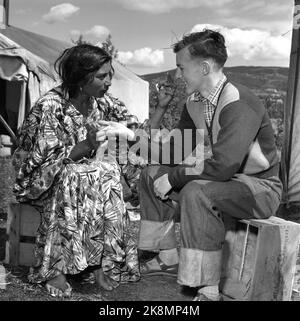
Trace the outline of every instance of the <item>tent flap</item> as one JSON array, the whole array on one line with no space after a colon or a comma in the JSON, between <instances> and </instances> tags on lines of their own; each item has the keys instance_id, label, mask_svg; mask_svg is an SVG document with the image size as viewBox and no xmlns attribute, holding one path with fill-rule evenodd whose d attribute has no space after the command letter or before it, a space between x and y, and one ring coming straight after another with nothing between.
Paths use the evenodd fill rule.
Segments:
<instances>
[{"instance_id":1,"label":"tent flap","mask_svg":"<svg viewBox=\"0 0 300 321\"><path fill-rule=\"evenodd\" d=\"M28 73L26 67L26 66L22 61L21 59L13 57L8 56L0 55L0 78L1 78L8 81L26 81L28 78Z\"/></svg>"}]
</instances>

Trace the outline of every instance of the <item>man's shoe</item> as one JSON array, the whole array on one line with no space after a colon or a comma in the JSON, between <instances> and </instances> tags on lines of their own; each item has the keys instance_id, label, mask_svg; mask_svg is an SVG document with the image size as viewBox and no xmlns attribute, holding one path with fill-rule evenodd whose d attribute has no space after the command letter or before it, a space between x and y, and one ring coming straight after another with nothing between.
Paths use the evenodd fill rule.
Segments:
<instances>
[{"instance_id":1,"label":"man's shoe","mask_svg":"<svg viewBox=\"0 0 300 321\"><path fill-rule=\"evenodd\" d=\"M220 294L216 300L215 300L208 298L205 294L201 293L196 293L198 294L194 297L193 301L223 301L223 298Z\"/></svg>"},{"instance_id":2,"label":"man's shoe","mask_svg":"<svg viewBox=\"0 0 300 321\"><path fill-rule=\"evenodd\" d=\"M144 263L149 261L153 259L154 257L158 255L158 252L142 250L138 249L138 258L140 263Z\"/></svg>"},{"instance_id":3,"label":"man's shoe","mask_svg":"<svg viewBox=\"0 0 300 321\"><path fill-rule=\"evenodd\" d=\"M150 276L163 275L168 276L177 277L178 271L178 264L171 265L167 265L162 262L158 255L152 259L155 260L156 260L159 266L159 268L154 269L148 264L147 264L149 261L140 264L140 272L142 276Z\"/></svg>"}]
</instances>

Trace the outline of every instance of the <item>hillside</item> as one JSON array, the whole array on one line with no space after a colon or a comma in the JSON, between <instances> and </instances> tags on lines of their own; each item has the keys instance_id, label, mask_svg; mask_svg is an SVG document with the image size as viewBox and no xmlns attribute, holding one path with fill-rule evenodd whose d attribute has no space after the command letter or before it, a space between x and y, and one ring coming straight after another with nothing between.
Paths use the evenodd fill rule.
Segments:
<instances>
[{"instance_id":1,"label":"hillside","mask_svg":"<svg viewBox=\"0 0 300 321\"><path fill-rule=\"evenodd\" d=\"M224 69L224 71L229 80L244 85L254 92L261 100L264 104L268 111L274 128L277 146L280 150L282 145L283 125L283 115L284 103L286 94L289 68L280 67L268 67L246 66L239 66L235 67L228 67ZM186 98L185 90L185 86L182 80L176 80L176 92L175 97L169 109L165 115L163 121L162 126L170 129L175 125L179 118ZM156 93L155 84L161 80L166 79L168 74L173 78L175 74L175 69L167 71L140 76L145 80L149 82L150 88L150 116L156 105Z\"/></svg>"},{"instance_id":2,"label":"hillside","mask_svg":"<svg viewBox=\"0 0 300 321\"><path fill-rule=\"evenodd\" d=\"M279 67L267 67L245 66L238 66L236 67L228 67L223 69L225 73L231 81L237 82L246 86L252 89L261 89L274 88L278 90L286 91L288 74L289 68ZM150 83L154 81L157 82L157 80L166 78L167 72L173 77L175 73L175 69L159 73L155 73L139 76Z\"/></svg>"}]
</instances>

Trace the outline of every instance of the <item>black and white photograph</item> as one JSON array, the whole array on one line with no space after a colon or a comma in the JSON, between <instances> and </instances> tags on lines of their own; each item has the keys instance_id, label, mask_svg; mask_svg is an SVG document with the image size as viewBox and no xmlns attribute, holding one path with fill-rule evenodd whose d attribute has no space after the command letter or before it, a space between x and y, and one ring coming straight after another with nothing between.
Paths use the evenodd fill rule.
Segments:
<instances>
[{"instance_id":1,"label":"black and white photograph","mask_svg":"<svg viewBox=\"0 0 300 321\"><path fill-rule=\"evenodd\" d=\"M300 0L0 0L0 301L59 302L61 309L67 301L94 301L87 318L198 317L207 302L284 301L300 301Z\"/></svg>"}]
</instances>

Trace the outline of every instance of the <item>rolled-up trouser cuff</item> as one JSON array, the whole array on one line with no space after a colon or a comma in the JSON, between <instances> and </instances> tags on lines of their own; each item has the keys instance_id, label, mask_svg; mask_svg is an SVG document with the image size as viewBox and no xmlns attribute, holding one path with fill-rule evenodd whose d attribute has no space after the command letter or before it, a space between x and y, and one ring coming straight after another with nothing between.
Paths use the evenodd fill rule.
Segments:
<instances>
[{"instance_id":1,"label":"rolled-up trouser cuff","mask_svg":"<svg viewBox=\"0 0 300 321\"><path fill-rule=\"evenodd\" d=\"M146 250L151 251L169 249L176 248L177 246L176 238L175 233L175 225L173 220L170 220L161 222L145 220L141 220L138 243L138 248L142 250Z\"/></svg>"},{"instance_id":2,"label":"rolled-up trouser cuff","mask_svg":"<svg viewBox=\"0 0 300 321\"><path fill-rule=\"evenodd\" d=\"M218 285L220 280L221 272L222 250L210 251L206 251L195 249L181 248L180 251L179 267L178 274L178 278L177 282L182 285L193 287L205 286Z\"/></svg>"}]
</instances>

